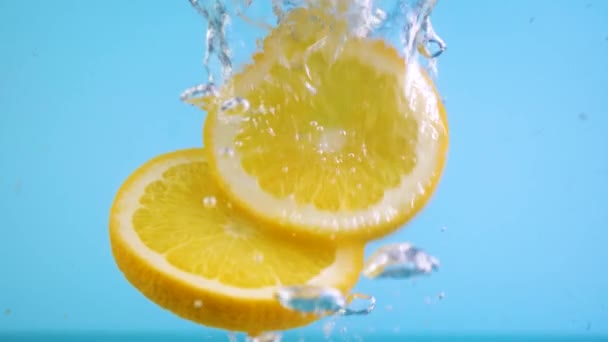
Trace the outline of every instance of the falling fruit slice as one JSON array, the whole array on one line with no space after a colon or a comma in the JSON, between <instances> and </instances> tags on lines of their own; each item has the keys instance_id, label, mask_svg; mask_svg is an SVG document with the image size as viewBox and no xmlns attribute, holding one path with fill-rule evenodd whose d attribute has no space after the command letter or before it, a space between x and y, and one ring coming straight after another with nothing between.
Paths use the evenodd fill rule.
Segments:
<instances>
[{"instance_id":1,"label":"falling fruit slice","mask_svg":"<svg viewBox=\"0 0 608 342\"><path fill-rule=\"evenodd\" d=\"M224 191L239 207L268 224L263 227L291 235L321 237L337 241L375 239L396 230L414 216L427 202L438 184L445 163L448 144L448 131L445 109L431 80L418 65L405 61L394 48L383 41L347 35L347 25L334 17L299 9L292 12L265 40L262 51L253 56L253 62L226 82L215 98L196 103L208 112L204 130L204 142L213 176Z\"/></svg>"},{"instance_id":2,"label":"falling fruit slice","mask_svg":"<svg viewBox=\"0 0 608 342\"><path fill-rule=\"evenodd\" d=\"M152 301L182 317L209 326L252 333L292 328L312 322L317 317L294 312L284 308L275 297L279 286L304 285L334 287L347 294L358 279L363 264L363 248L361 244L344 245L338 248L317 243L312 245L263 233L258 222L253 221L234 208L209 177L209 168L202 149L190 149L161 155L148 162L131 175L119 190L111 210L110 225L111 248L117 264L130 283Z\"/></svg>"}]
</instances>

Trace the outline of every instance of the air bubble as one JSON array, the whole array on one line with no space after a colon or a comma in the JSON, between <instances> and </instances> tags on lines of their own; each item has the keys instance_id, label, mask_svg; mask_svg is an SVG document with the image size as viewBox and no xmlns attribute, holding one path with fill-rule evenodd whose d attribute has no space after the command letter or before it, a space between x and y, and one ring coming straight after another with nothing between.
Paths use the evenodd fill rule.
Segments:
<instances>
[{"instance_id":1,"label":"air bubble","mask_svg":"<svg viewBox=\"0 0 608 342\"><path fill-rule=\"evenodd\" d=\"M220 155L224 157L230 157L230 158L234 157L235 153L234 149L230 147L224 147L220 149Z\"/></svg>"},{"instance_id":2,"label":"air bubble","mask_svg":"<svg viewBox=\"0 0 608 342\"><path fill-rule=\"evenodd\" d=\"M218 91L213 83L206 83L202 84L199 84L190 88L186 89L180 96L181 101L186 101L194 99L200 99L205 98L211 96L215 97L218 95Z\"/></svg>"},{"instance_id":3,"label":"air bubble","mask_svg":"<svg viewBox=\"0 0 608 342\"><path fill-rule=\"evenodd\" d=\"M275 297L283 306L292 310L304 313L313 313L319 315L336 312L345 307L346 300L340 291L334 288L303 285L301 286L295 286L283 287L278 290Z\"/></svg>"},{"instance_id":4,"label":"air bubble","mask_svg":"<svg viewBox=\"0 0 608 342\"><path fill-rule=\"evenodd\" d=\"M205 207L206 208L213 208L216 206L217 202L217 201L216 197L212 196L207 196L203 198L203 204Z\"/></svg>"},{"instance_id":5,"label":"air bubble","mask_svg":"<svg viewBox=\"0 0 608 342\"><path fill-rule=\"evenodd\" d=\"M384 246L374 252L365 264L362 272L364 276L372 279L379 278L409 278L420 275L431 273L439 268L439 261L434 257L408 243L397 243Z\"/></svg>"},{"instance_id":6,"label":"air bubble","mask_svg":"<svg viewBox=\"0 0 608 342\"><path fill-rule=\"evenodd\" d=\"M199 299L195 299L197 300L194 300L193 305L196 309L198 309L202 308L203 304L203 301Z\"/></svg>"},{"instance_id":7,"label":"air bubble","mask_svg":"<svg viewBox=\"0 0 608 342\"><path fill-rule=\"evenodd\" d=\"M282 172L284 173L288 173L289 169L289 167L287 166L283 166L281 169Z\"/></svg>"},{"instance_id":8,"label":"air bubble","mask_svg":"<svg viewBox=\"0 0 608 342\"><path fill-rule=\"evenodd\" d=\"M314 95L317 93L317 89L309 83L307 82L305 82L305 86L310 93Z\"/></svg>"}]
</instances>

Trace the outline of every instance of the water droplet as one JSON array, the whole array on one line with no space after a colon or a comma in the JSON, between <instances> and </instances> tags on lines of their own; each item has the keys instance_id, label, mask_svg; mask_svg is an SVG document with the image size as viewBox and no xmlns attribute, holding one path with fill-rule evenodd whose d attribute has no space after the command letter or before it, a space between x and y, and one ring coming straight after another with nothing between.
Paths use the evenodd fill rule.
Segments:
<instances>
[{"instance_id":1,"label":"water droplet","mask_svg":"<svg viewBox=\"0 0 608 342\"><path fill-rule=\"evenodd\" d=\"M322 132L324 131L324 127L322 126L317 126L316 129L317 131Z\"/></svg>"},{"instance_id":2,"label":"water droplet","mask_svg":"<svg viewBox=\"0 0 608 342\"><path fill-rule=\"evenodd\" d=\"M216 206L217 202L217 200L215 196L207 196L203 198L203 205L207 208L213 208Z\"/></svg>"},{"instance_id":3,"label":"water droplet","mask_svg":"<svg viewBox=\"0 0 608 342\"><path fill-rule=\"evenodd\" d=\"M199 299L195 299L197 300L194 300L193 305L196 309L198 309L202 308L203 304L203 301Z\"/></svg>"},{"instance_id":4,"label":"water droplet","mask_svg":"<svg viewBox=\"0 0 608 342\"><path fill-rule=\"evenodd\" d=\"M269 135L275 137L276 135L276 134L272 127L268 127L267 131Z\"/></svg>"},{"instance_id":5,"label":"water droplet","mask_svg":"<svg viewBox=\"0 0 608 342\"><path fill-rule=\"evenodd\" d=\"M438 299L442 300L443 299L445 298L445 291L444 293L443 291L438 294Z\"/></svg>"},{"instance_id":6,"label":"water droplet","mask_svg":"<svg viewBox=\"0 0 608 342\"><path fill-rule=\"evenodd\" d=\"M318 124L319 123L315 121L311 121L309 124L310 124L310 126L316 127Z\"/></svg>"},{"instance_id":7,"label":"water droplet","mask_svg":"<svg viewBox=\"0 0 608 342\"><path fill-rule=\"evenodd\" d=\"M289 169L289 167L287 166L283 166L281 169L282 172L284 173L288 173Z\"/></svg>"}]
</instances>

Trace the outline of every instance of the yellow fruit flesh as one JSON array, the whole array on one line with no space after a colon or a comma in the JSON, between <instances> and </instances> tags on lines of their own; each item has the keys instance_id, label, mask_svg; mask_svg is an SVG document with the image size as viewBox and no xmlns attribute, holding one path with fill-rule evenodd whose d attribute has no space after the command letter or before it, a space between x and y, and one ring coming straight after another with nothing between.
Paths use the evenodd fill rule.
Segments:
<instances>
[{"instance_id":1,"label":"yellow fruit flesh","mask_svg":"<svg viewBox=\"0 0 608 342\"><path fill-rule=\"evenodd\" d=\"M214 174L227 194L246 210L268 222L278 222L284 233L310 234L323 237L369 239L379 237L396 229L419 211L433 192L443 168L448 139L445 112L430 79L419 69L407 70L405 62L392 47L381 41L343 36L341 30L333 31L340 21L335 18L331 25L310 18L322 18L323 12L310 13L302 10L293 12L264 42L264 50L253 57L254 62L232 78L222 90L219 98L204 106L208 113L204 136ZM235 97L247 99L249 106L222 112L221 103ZM411 94L406 95L405 71L415 76Z\"/></svg>"},{"instance_id":2,"label":"yellow fruit flesh","mask_svg":"<svg viewBox=\"0 0 608 342\"><path fill-rule=\"evenodd\" d=\"M338 249L320 244L303 246L299 241L282 239L262 233L253 221L234 209L208 176L209 170L201 148L164 155L151 161L134 173L120 190L113 207L110 231L113 251L118 265L132 283L151 300L183 317L207 325L231 330L255 332L289 328L309 323L316 318L309 315L302 315L283 309L273 297L277 286L312 284L336 287L347 292L355 284L362 264L363 246L351 246Z\"/></svg>"},{"instance_id":3,"label":"yellow fruit flesh","mask_svg":"<svg viewBox=\"0 0 608 342\"><path fill-rule=\"evenodd\" d=\"M255 288L278 285L292 285L305 283L317 274L320 269L330 266L335 261L335 251L318 245L299 249L296 244L283 241L263 233L251 221L235 215L229 204L208 176L208 165L204 162L175 165L165 172L162 179L150 184L140 200L141 207L134 213L133 226L143 243L152 250L165 256L169 263L182 270L209 279L216 279L223 284L244 288Z\"/></svg>"},{"instance_id":4,"label":"yellow fruit flesh","mask_svg":"<svg viewBox=\"0 0 608 342\"><path fill-rule=\"evenodd\" d=\"M397 76L378 72L377 68L362 63L356 58L341 58L334 62L329 61L319 52L308 58L309 74L298 73L275 64L270 71L270 76L266 82L262 82L246 95L252 109L250 119L241 125L241 130L235 138L236 151L242 156L242 165L247 173L257 178L263 190L277 197L293 196L298 205L312 204L318 209L331 211L364 209L381 200L385 189L399 186L400 176L410 172L415 164L415 144L417 140L417 120L409 115L394 115L402 108L403 96L397 92L399 88Z\"/></svg>"}]
</instances>

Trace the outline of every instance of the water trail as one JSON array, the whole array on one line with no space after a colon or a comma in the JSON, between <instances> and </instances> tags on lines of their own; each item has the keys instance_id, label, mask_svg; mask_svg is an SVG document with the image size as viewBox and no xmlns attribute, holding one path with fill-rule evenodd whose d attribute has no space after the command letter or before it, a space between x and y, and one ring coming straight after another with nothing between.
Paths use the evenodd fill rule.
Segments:
<instances>
[{"instance_id":1,"label":"water trail","mask_svg":"<svg viewBox=\"0 0 608 342\"><path fill-rule=\"evenodd\" d=\"M214 71L210 64L211 58L214 57L220 61L221 76L224 80L231 76L232 70L232 65L229 46L226 36L226 28L230 19L225 5L222 0L207 0L203 1L195 0L188 0L192 6L205 20L207 24L206 39L206 50L203 62L204 67L207 72L209 84L213 84L218 76L214 75Z\"/></svg>"}]
</instances>

